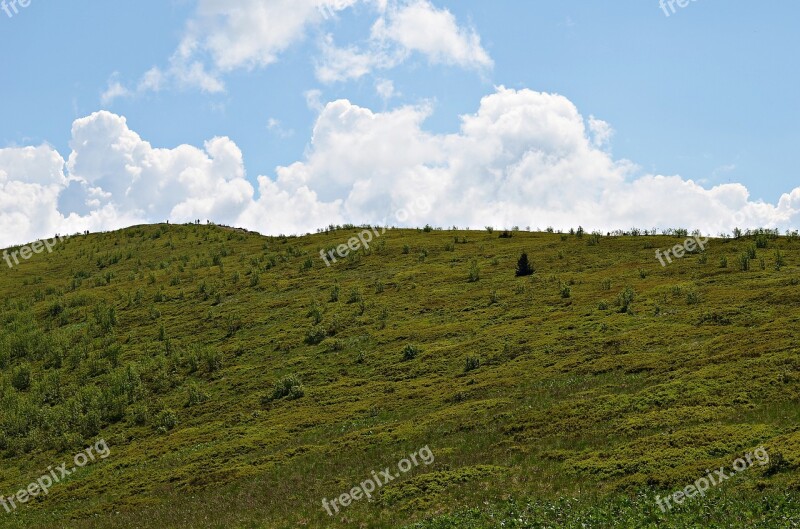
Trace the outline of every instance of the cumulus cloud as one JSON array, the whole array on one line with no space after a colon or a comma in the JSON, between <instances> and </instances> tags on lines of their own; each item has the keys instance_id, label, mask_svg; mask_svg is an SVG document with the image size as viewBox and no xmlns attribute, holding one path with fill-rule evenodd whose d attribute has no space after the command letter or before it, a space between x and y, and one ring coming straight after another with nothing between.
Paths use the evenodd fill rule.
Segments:
<instances>
[{"instance_id":1,"label":"cumulus cloud","mask_svg":"<svg viewBox=\"0 0 800 529\"><path fill-rule=\"evenodd\" d=\"M728 232L734 227L796 228L800 217L800 187L785 193L776 204L752 200L742 184L726 184L708 188L681 176L644 174L631 161L615 159L597 143L611 127L584 117L569 99L559 95L500 87L482 99L475 113L462 116L460 129L450 134L434 134L425 130L425 122L434 110L430 105L406 106L379 113L344 100L330 102L321 109L304 159L276 169L274 177L257 176L257 189L247 180L241 151L229 138L219 137L206 141L202 148L186 145L168 149L154 147L129 128L124 117L102 111L73 122L71 152L66 160L50 146L0 148L0 221L6 229L0 232L0 245L25 242L56 233L113 229L141 222L211 220L268 233L303 233L333 223L379 222L386 218L393 225L519 226L602 229L687 227L710 233ZM431 207L413 210L404 223L389 215L421 199Z\"/></svg>"},{"instance_id":2,"label":"cumulus cloud","mask_svg":"<svg viewBox=\"0 0 800 529\"><path fill-rule=\"evenodd\" d=\"M179 44L165 69L154 67L145 74L138 83L136 92L158 91L169 85L182 89L195 88L207 93L218 93L225 91L224 74L239 69L251 70L265 67L276 62L282 53L305 38L308 29L336 17L337 13L363 2L374 3L374 0L242 0L235 2L220 0L199 0L196 11L189 21Z\"/></svg>"},{"instance_id":3,"label":"cumulus cloud","mask_svg":"<svg viewBox=\"0 0 800 529\"><path fill-rule=\"evenodd\" d=\"M494 64L487 51L482 47L480 37L475 29L460 26L455 17L449 10L436 8L429 0L407 0L399 2L382 3L380 16L372 26L370 37L363 43L340 47L335 44L332 36L328 35L321 42L322 57L317 61L316 74L320 82L329 83L360 78L377 70L388 70L401 64L415 53L423 55L432 64L443 64L482 71L490 70Z\"/></svg>"},{"instance_id":4,"label":"cumulus cloud","mask_svg":"<svg viewBox=\"0 0 800 529\"><path fill-rule=\"evenodd\" d=\"M423 53L431 62L456 65L467 68L491 68L494 62L482 46L480 37L476 31L459 26L454 15L446 9L438 9L428 0L415 0L406 4L396 5L388 10L388 15L379 19L372 28L372 39L393 41L409 51Z\"/></svg>"},{"instance_id":5,"label":"cumulus cloud","mask_svg":"<svg viewBox=\"0 0 800 529\"><path fill-rule=\"evenodd\" d=\"M493 62L481 44L479 35L474 29L460 26L450 10L437 8L428 0L242 0L235 2L220 0L199 0L196 10L187 23L179 44L165 67L154 66L143 75L135 86L127 87L120 82L117 74L112 75L100 99L105 106L117 99L159 91L166 88L195 89L211 95L226 91L224 76L235 70L249 70L266 67L278 61L282 53L304 40L312 28L319 37L319 56L315 59L317 79L325 83L358 79L377 70L387 70L399 65L414 53L421 53L433 64L447 64L465 68L484 70L492 67ZM361 41L337 46L332 35L321 31L340 14L358 5L366 6L371 14L377 15L369 36Z\"/></svg>"}]
</instances>

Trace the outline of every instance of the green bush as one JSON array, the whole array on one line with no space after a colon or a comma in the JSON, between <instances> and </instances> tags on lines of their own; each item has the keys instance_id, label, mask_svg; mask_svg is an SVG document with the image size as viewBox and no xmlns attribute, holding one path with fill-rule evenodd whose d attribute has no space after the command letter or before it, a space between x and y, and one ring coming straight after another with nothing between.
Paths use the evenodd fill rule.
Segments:
<instances>
[{"instance_id":1,"label":"green bush","mask_svg":"<svg viewBox=\"0 0 800 529\"><path fill-rule=\"evenodd\" d=\"M294 375L289 375L282 378L275 383L271 399L274 400L278 400L286 397L289 400L294 400L304 396L304 388L298 377Z\"/></svg>"},{"instance_id":2,"label":"green bush","mask_svg":"<svg viewBox=\"0 0 800 529\"><path fill-rule=\"evenodd\" d=\"M476 260L473 260L470 267L468 279L470 283L479 281L480 277L480 273L477 262Z\"/></svg>"},{"instance_id":3,"label":"green bush","mask_svg":"<svg viewBox=\"0 0 800 529\"><path fill-rule=\"evenodd\" d=\"M173 410L169 409L164 409L166 410L161 411L157 417L155 425L160 431L169 431L173 429L177 426L178 422L177 414Z\"/></svg>"},{"instance_id":4,"label":"green bush","mask_svg":"<svg viewBox=\"0 0 800 529\"><path fill-rule=\"evenodd\" d=\"M188 393L186 407L191 407L204 402L209 399L209 395L203 392L200 388L196 383L193 382L188 385L187 392Z\"/></svg>"},{"instance_id":5,"label":"green bush","mask_svg":"<svg viewBox=\"0 0 800 529\"><path fill-rule=\"evenodd\" d=\"M26 391L30 388L31 382L31 368L30 364L24 363L15 368L12 373L11 385L19 391Z\"/></svg>"},{"instance_id":6,"label":"green bush","mask_svg":"<svg viewBox=\"0 0 800 529\"><path fill-rule=\"evenodd\" d=\"M624 290L619 294L617 299L617 303L620 308L619 313L632 313L632 308L631 306L635 298L636 294L633 288L626 286Z\"/></svg>"},{"instance_id":7,"label":"green bush","mask_svg":"<svg viewBox=\"0 0 800 529\"><path fill-rule=\"evenodd\" d=\"M527 253L523 252L519 258L517 264L515 272L516 277L523 277L533 275L534 269L532 265L529 261Z\"/></svg>"},{"instance_id":8,"label":"green bush","mask_svg":"<svg viewBox=\"0 0 800 529\"><path fill-rule=\"evenodd\" d=\"M330 302L338 302L339 300L340 292L340 288L338 284L339 283L335 283L331 289L329 301L330 299Z\"/></svg>"},{"instance_id":9,"label":"green bush","mask_svg":"<svg viewBox=\"0 0 800 529\"><path fill-rule=\"evenodd\" d=\"M480 367L481 361L479 357L475 356L468 356L466 359L464 372L468 372L476 370Z\"/></svg>"},{"instance_id":10,"label":"green bush","mask_svg":"<svg viewBox=\"0 0 800 529\"><path fill-rule=\"evenodd\" d=\"M403 361L409 361L414 359L422 352L419 348L413 345L409 344L404 347L403 352Z\"/></svg>"},{"instance_id":11,"label":"green bush","mask_svg":"<svg viewBox=\"0 0 800 529\"><path fill-rule=\"evenodd\" d=\"M327 336L327 332L326 329L320 326L316 326L307 331L305 338L305 343L309 345L317 345L323 342Z\"/></svg>"}]
</instances>

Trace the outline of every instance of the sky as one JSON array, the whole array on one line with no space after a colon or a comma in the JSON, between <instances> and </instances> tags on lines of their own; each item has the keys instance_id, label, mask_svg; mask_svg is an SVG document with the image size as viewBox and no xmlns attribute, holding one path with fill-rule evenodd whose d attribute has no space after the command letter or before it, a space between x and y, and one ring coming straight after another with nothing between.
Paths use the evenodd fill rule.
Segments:
<instances>
[{"instance_id":1,"label":"sky","mask_svg":"<svg viewBox=\"0 0 800 529\"><path fill-rule=\"evenodd\" d=\"M270 234L311 232L334 223L385 223L398 226L520 227L601 230L684 227L710 234L729 232L734 226L794 229L800 225L800 188L798 182L800 57L795 29L800 9L798 2L693 1L622 0L599 2L572 0L225 0L0 2L0 245L20 244L56 234L111 230L141 223L211 221Z\"/></svg>"}]
</instances>

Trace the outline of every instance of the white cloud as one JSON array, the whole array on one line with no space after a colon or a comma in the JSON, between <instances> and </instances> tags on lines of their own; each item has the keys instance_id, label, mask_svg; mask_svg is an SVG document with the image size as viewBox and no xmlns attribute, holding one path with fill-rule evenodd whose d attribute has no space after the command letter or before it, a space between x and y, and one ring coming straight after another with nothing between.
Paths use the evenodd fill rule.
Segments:
<instances>
[{"instance_id":1,"label":"white cloud","mask_svg":"<svg viewBox=\"0 0 800 529\"><path fill-rule=\"evenodd\" d=\"M316 78L323 83L329 83L360 79L377 68L386 69L393 67L400 62L400 58L390 56L382 50L374 49L362 50L355 46L339 47L334 44L332 35L326 35L321 44L322 57L316 63Z\"/></svg>"},{"instance_id":2,"label":"white cloud","mask_svg":"<svg viewBox=\"0 0 800 529\"><path fill-rule=\"evenodd\" d=\"M304 94L307 106L310 110L314 110L316 112L320 112L324 109L324 105L322 103L322 92L317 89L313 89L305 92Z\"/></svg>"},{"instance_id":3,"label":"white cloud","mask_svg":"<svg viewBox=\"0 0 800 529\"><path fill-rule=\"evenodd\" d=\"M610 124L593 116L590 116L588 121L589 127L593 137L592 139L595 146L599 147L603 147L608 145L613 137L614 131Z\"/></svg>"},{"instance_id":4,"label":"white cloud","mask_svg":"<svg viewBox=\"0 0 800 529\"><path fill-rule=\"evenodd\" d=\"M180 88L196 88L207 93L218 93L226 90L222 75L238 69L248 70L265 67L277 61L282 53L305 38L308 29L332 18L338 13L366 0L240 0L236 2L221 0L199 0L195 13L187 23L185 31L178 47L169 60L169 67L163 71L155 66L140 79L138 91L157 91L170 83Z\"/></svg>"},{"instance_id":5,"label":"white cloud","mask_svg":"<svg viewBox=\"0 0 800 529\"><path fill-rule=\"evenodd\" d=\"M327 83L358 79L374 71L394 68L415 52L423 54L433 64L445 64L484 70L492 67L492 60L481 45L479 36L474 29L459 26L454 15L446 9L438 9L428 0L242 0L235 2L220 0L199 0L196 11L188 22L179 44L165 68L153 67L141 77L135 88L126 88L113 77L102 98L105 105L117 98L172 87L183 89L198 89L205 93L214 94L226 91L224 76L234 70L263 68L276 62L285 51L304 40L311 29L318 29L335 20L338 14L360 4L369 6L378 16L369 36L363 42L337 46L330 34L324 34L320 40L320 56L315 59L318 80Z\"/></svg>"},{"instance_id":6,"label":"white cloud","mask_svg":"<svg viewBox=\"0 0 800 529\"><path fill-rule=\"evenodd\" d=\"M448 9L438 9L428 0L401 0L403 1L384 2L381 6L379 17L372 26L370 37L360 45L351 44L343 47L335 46L332 36L328 35L321 43L322 56L317 60L316 75L321 82L328 83L358 79L375 71L392 69L404 62L415 52L424 55L431 64L444 64L484 71L493 68L493 61L482 46L480 37L474 29L459 26L454 15Z\"/></svg>"},{"instance_id":7,"label":"white cloud","mask_svg":"<svg viewBox=\"0 0 800 529\"><path fill-rule=\"evenodd\" d=\"M276 169L276 177L258 176L258 191L246 179L241 151L229 138L212 138L201 148L185 145L169 149L155 148L128 128L125 118L103 111L75 121L67 160L49 146L0 149L0 221L7 229L0 232L0 245L30 241L59 232L113 229L141 222L211 220L268 233L301 233L338 222L380 222L389 213L425 197L432 210L412 214L405 225L519 226L570 228L580 224L589 229L696 227L707 233L729 232L734 226L789 228L800 224L800 188L789 191L775 204L752 200L742 184L726 184L708 188L678 176L640 174L640 169L627 160L617 160L597 145L597 134L609 129L585 119L569 100L559 95L500 87L482 99L477 112L463 116L459 131L449 134L432 134L423 127L432 110L430 106L409 106L378 113L344 100L327 103L318 117L306 156L300 161Z\"/></svg>"},{"instance_id":8,"label":"white cloud","mask_svg":"<svg viewBox=\"0 0 800 529\"><path fill-rule=\"evenodd\" d=\"M396 90L393 81L386 79L378 79L375 83L375 87L376 91L381 98L386 102L399 95L400 95Z\"/></svg>"},{"instance_id":9,"label":"white cloud","mask_svg":"<svg viewBox=\"0 0 800 529\"><path fill-rule=\"evenodd\" d=\"M129 97L132 93L118 81L118 73L114 73L109 80L107 88L101 95L101 103L103 106L107 106L113 103L117 99L123 97Z\"/></svg>"},{"instance_id":10,"label":"white cloud","mask_svg":"<svg viewBox=\"0 0 800 529\"><path fill-rule=\"evenodd\" d=\"M280 120L273 118L269 118L267 122L267 129L277 136L281 138L288 138L294 135L294 131L290 129L285 129L282 124Z\"/></svg>"},{"instance_id":11,"label":"white cloud","mask_svg":"<svg viewBox=\"0 0 800 529\"><path fill-rule=\"evenodd\" d=\"M459 26L454 15L446 9L438 9L428 0L414 0L388 10L388 16L380 18L372 28L372 36L374 40L395 42L410 52L421 52L433 63L440 63L460 66L466 68L486 69L493 67L493 61L482 46L480 37L474 29L467 29Z\"/></svg>"}]
</instances>

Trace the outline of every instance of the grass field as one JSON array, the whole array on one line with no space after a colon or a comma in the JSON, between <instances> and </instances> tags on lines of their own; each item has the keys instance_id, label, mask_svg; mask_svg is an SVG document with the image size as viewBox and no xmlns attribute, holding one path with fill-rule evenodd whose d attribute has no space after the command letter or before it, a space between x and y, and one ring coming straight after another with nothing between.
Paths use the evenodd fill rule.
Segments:
<instances>
[{"instance_id":1,"label":"grass field","mask_svg":"<svg viewBox=\"0 0 800 529\"><path fill-rule=\"evenodd\" d=\"M10 268L0 260L0 426L0 493L7 498L102 438L111 451L9 512L0 507L0 528L169 528L410 527L422 529L504 527L800 527L800 345L800 238L766 234L709 240L704 249L662 267L654 253L683 243L686 237L443 230L391 230L372 239L370 246L326 266L319 253L347 243L361 229L337 229L301 237L272 237L211 225L152 225L108 233L75 236ZM427 446L436 460L411 469L330 517L322 505ZM761 447L770 456L664 513L655 502ZM528 277L515 277L516 260L526 251L535 271Z\"/></svg>"}]
</instances>

